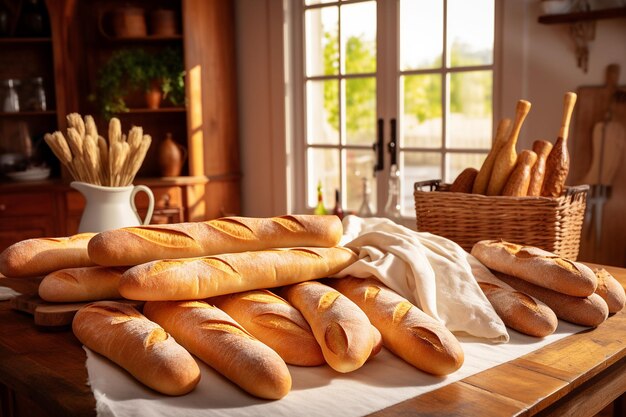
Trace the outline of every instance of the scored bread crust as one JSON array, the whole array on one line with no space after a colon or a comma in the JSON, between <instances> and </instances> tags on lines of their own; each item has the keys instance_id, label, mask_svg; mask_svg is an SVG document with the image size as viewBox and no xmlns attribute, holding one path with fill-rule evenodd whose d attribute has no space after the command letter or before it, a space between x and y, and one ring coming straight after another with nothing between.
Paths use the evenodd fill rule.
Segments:
<instances>
[{"instance_id":1,"label":"scored bread crust","mask_svg":"<svg viewBox=\"0 0 626 417\"><path fill-rule=\"evenodd\" d=\"M552 253L535 247L516 244L498 240L485 240L476 243L473 247L471 253L490 269L520 278L534 284L568 295L580 297L586 297L594 293L597 285L596 276L590 268L583 264L560 257Z\"/></svg>"},{"instance_id":2,"label":"scored bread crust","mask_svg":"<svg viewBox=\"0 0 626 417\"><path fill-rule=\"evenodd\" d=\"M604 299L608 306L609 312L611 314L616 313L622 310L626 303L626 296L624 288L605 268L595 269L595 273L598 280L598 285L595 292Z\"/></svg>"},{"instance_id":3,"label":"scored bread crust","mask_svg":"<svg viewBox=\"0 0 626 417\"><path fill-rule=\"evenodd\" d=\"M43 300L53 302L75 302L92 301L121 298L118 288L120 278L125 269L121 268L117 268L94 266L95 267L69 268L55 271L45 276L41 282L38 289L39 295Z\"/></svg>"},{"instance_id":4,"label":"scored bread crust","mask_svg":"<svg viewBox=\"0 0 626 417\"><path fill-rule=\"evenodd\" d=\"M214 305L227 313L253 335L278 353L286 363L301 366L317 366L325 363L321 349L315 338L309 325L299 311L282 298L267 290L255 290L211 298L207 300L208 303Z\"/></svg>"},{"instance_id":5,"label":"scored bread crust","mask_svg":"<svg viewBox=\"0 0 626 417\"><path fill-rule=\"evenodd\" d=\"M268 399L280 399L290 391L292 380L286 364L276 352L255 338L225 312L203 301L180 301L176 302L148 302L144 307L144 312L148 318L160 324L175 337L177 341L196 356L247 392L258 397Z\"/></svg>"},{"instance_id":6,"label":"scored bread crust","mask_svg":"<svg viewBox=\"0 0 626 417\"><path fill-rule=\"evenodd\" d=\"M150 262L128 269L121 277L119 287L120 294L125 298L136 300L151 301L185 300L202 299L215 296L251 290L276 287L324 277L335 274L357 260L355 252L343 247L332 248L301 248L225 254L199 258L163 260Z\"/></svg>"},{"instance_id":7,"label":"scored bread crust","mask_svg":"<svg viewBox=\"0 0 626 417\"><path fill-rule=\"evenodd\" d=\"M216 254L263 250L272 248L305 246L318 247L332 247L338 244L343 232L342 224L338 217L333 215L289 215L280 217L264 218L228 217L202 222L193 222L165 225L130 227L102 232L93 238L89 245L89 256L96 264L111 266L121 266L136 265L159 259L168 259L202 257Z\"/></svg>"},{"instance_id":8,"label":"scored bread crust","mask_svg":"<svg viewBox=\"0 0 626 417\"><path fill-rule=\"evenodd\" d=\"M321 347L325 360L334 370L344 373L351 372L361 367L371 355L374 348L379 349L377 335L372 329L372 325L363 311L355 304L333 288L316 281L309 281L284 288L281 294L296 308L300 311L311 327L317 341Z\"/></svg>"},{"instance_id":9,"label":"scored bread crust","mask_svg":"<svg viewBox=\"0 0 626 417\"><path fill-rule=\"evenodd\" d=\"M565 294L535 285L527 281L509 275L494 271L496 277L517 290L536 298L543 302L552 309L558 318L577 324L584 326L595 327L605 321L609 313L607 304L598 294L594 293L586 297L578 297Z\"/></svg>"},{"instance_id":10,"label":"scored bread crust","mask_svg":"<svg viewBox=\"0 0 626 417\"><path fill-rule=\"evenodd\" d=\"M83 233L67 237L45 238L36 238L20 241L6 248L0 255L0 274L9 277L32 277L44 275L60 269L69 268L91 266L96 264L89 258L87 248L88 242L96 233Z\"/></svg>"},{"instance_id":11,"label":"scored bread crust","mask_svg":"<svg viewBox=\"0 0 626 417\"><path fill-rule=\"evenodd\" d=\"M125 369L138 380L150 388L167 395L183 395L194 389L200 379L200 369L191 355L181 346L159 325L149 320L132 307L121 303L106 301L102 301L86 305L76 313L72 325L73 332L80 342L92 350L103 355Z\"/></svg>"},{"instance_id":12,"label":"scored bread crust","mask_svg":"<svg viewBox=\"0 0 626 417\"><path fill-rule=\"evenodd\" d=\"M464 361L464 355L461 345L453 334L442 324L426 314L408 301L376 280L348 277L330 281L330 285L335 288L359 306L382 335L383 345L410 364L423 371L436 375L445 375L453 372L460 368Z\"/></svg>"}]
</instances>

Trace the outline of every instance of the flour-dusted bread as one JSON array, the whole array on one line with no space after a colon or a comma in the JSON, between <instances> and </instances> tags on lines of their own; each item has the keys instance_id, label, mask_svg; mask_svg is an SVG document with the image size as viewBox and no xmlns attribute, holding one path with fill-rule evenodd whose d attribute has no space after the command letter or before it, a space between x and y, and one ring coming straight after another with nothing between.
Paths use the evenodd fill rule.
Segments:
<instances>
[{"instance_id":1,"label":"flour-dusted bread","mask_svg":"<svg viewBox=\"0 0 626 417\"><path fill-rule=\"evenodd\" d=\"M108 267L92 266L93 267L69 268L55 271L45 276L38 287L39 295L43 300L51 302L80 302L89 301L108 300L121 298L118 289L120 278L125 269Z\"/></svg>"},{"instance_id":2,"label":"flour-dusted bread","mask_svg":"<svg viewBox=\"0 0 626 417\"><path fill-rule=\"evenodd\" d=\"M626 296L624 288L605 268L595 269L595 273L598 280L598 285L595 293L602 297L607 304L610 314L616 313L622 310L626 302Z\"/></svg>"},{"instance_id":3,"label":"flour-dusted bread","mask_svg":"<svg viewBox=\"0 0 626 417\"><path fill-rule=\"evenodd\" d=\"M553 253L531 246L525 246L500 240L484 240L476 243L473 247L471 253L474 256L490 269L514 276L540 286L568 295L580 297L585 297L594 293L597 283L596 277L592 270L584 264L572 261L558 256Z\"/></svg>"},{"instance_id":4,"label":"flour-dusted bread","mask_svg":"<svg viewBox=\"0 0 626 417\"><path fill-rule=\"evenodd\" d=\"M202 222L193 222L174 224L130 227L102 232L93 238L89 245L89 255L93 261L101 265L112 266L128 266L142 264L153 260L200 257L218 254L262 250L266 249L304 246L319 247L332 247L338 244L343 232L342 224L337 216L301 215L289 215L280 217L264 218L228 217Z\"/></svg>"},{"instance_id":5,"label":"flour-dusted bread","mask_svg":"<svg viewBox=\"0 0 626 417\"><path fill-rule=\"evenodd\" d=\"M498 272L494 272L497 278L503 281L515 289L538 299L543 302L554 311L558 318L577 324L585 326L595 327L605 321L608 316L609 311L606 303L598 294L594 293L586 297L578 297L565 294L542 287L512 276Z\"/></svg>"},{"instance_id":6,"label":"flour-dusted bread","mask_svg":"<svg viewBox=\"0 0 626 417\"><path fill-rule=\"evenodd\" d=\"M289 302L301 312L311 327L316 339L320 345L326 361L334 370L344 373L353 371L361 367L370 356L375 348L380 349L377 345L379 338L366 315L358 306L333 288L316 281L309 281L283 288L282 294Z\"/></svg>"},{"instance_id":7,"label":"flour-dusted bread","mask_svg":"<svg viewBox=\"0 0 626 417\"><path fill-rule=\"evenodd\" d=\"M0 255L0 274L9 277L27 277L42 276L59 269L92 266L96 264L89 258L87 248L89 240L96 234L92 233L84 233L68 237L46 238L36 238L20 241L6 248Z\"/></svg>"},{"instance_id":8,"label":"flour-dusted bread","mask_svg":"<svg viewBox=\"0 0 626 417\"><path fill-rule=\"evenodd\" d=\"M281 399L291 390L291 376L286 364L276 352L255 338L225 312L205 302L197 301L180 301L176 302L147 302L143 309L147 317L161 325L176 338L179 343L200 359L247 392L258 397L268 399Z\"/></svg>"},{"instance_id":9,"label":"flour-dusted bread","mask_svg":"<svg viewBox=\"0 0 626 417\"><path fill-rule=\"evenodd\" d=\"M445 375L453 372L460 368L464 361L464 354L460 344L453 334L442 324L426 314L408 301L376 280L348 277L330 281L330 285L335 288L359 306L382 335L384 346L409 363L419 369L435 375Z\"/></svg>"},{"instance_id":10,"label":"flour-dusted bread","mask_svg":"<svg viewBox=\"0 0 626 417\"><path fill-rule=\"evenodd\" d=\"M255 290L209 298L207 302L218 307L233 318L255 337L278 353L286 363L301 366L317 366L325 363L321 349L315 338L309 325L300 312L281 297L267 290Z\"/></svg>"},{"instance_id":11,"label":"flour-dusted bread","mask_svg":"<svg viewBox=\"0 0 626 417\"><path fill-rule=\"evenodd\" d=\"M192 356L181 346L159 325L149 320L132 307L121 303L106 301L100 301L86 306L79 310L73 319L72 328L75 335L84 345L118 364L145 385L161 393L169 395L183 395L194 389L200 379L200 369Z\"/></svg>"},{"instance_id":12,"label":"flour-dusted bread","mask_svg":"<svg viewBox=\"0 0 626 417\"><path fill-rule=\"evenodd\" d=\"M335 274L352 263L357 259L355 253L344 247L332 248L298 248L226 254L199 258L155 261L129 268L121 277L119 291L123 297L135 300L156 301L203 299L215 296L257 289L270 288L326 277Z\"/></svg>"}]
</instances>

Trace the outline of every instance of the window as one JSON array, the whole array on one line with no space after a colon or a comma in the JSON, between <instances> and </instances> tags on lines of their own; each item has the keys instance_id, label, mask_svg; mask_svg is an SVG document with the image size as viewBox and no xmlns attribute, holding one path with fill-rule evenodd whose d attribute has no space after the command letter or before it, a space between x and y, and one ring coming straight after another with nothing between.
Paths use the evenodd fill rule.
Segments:
<instances>
[{"instance_id":1,"label":"window","mask_svg":"<svg viewBox=\"0 0 626 417\"><path fill-rule=\"evenodd\" d=\"M449 183L467 166L479 168L490 147L493 123L495 0L352 0L340 1L306 0L294 8L294 20L301 25L302 45L295 47L295 86L302 89L295 147L297 166L302 168L296 182L302 192L296 195L296 210L311 210L317 203L317 187L321 183L326 207L333 208L336 189L341 191L343 208L357 212L362 204L364 184L371 190L370 206L375 215L383 215L389 187L388 183L391 158L389 142L397 136L394 150L400 172L402 216L414 217L413 182L440 178ZM378 165L378 152L384 152L383 166ZM392 120L398 131L391 132ZM380 134L382 145L375 147Z\"/></svg>"}]
</instances>

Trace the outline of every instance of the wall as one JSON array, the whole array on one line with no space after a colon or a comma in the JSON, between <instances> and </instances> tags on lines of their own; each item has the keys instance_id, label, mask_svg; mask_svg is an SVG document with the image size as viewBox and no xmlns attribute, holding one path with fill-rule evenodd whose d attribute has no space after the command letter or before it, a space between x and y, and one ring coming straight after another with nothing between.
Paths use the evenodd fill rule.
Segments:
<instances>
[{"instance_id":1,"label":"wall","mask_svg":"<svg viewBox=\"0 0 626 417\"><path fill-rule=\"evenodd\" d=\"M499 54L501 69L501 95L494 100L501 105L494 114L501 117L513 117L516 100L523 98L529 100L533 106L520 135L518 149L530 148L533 140L540 138L555 139L560 127L563 94L570 90L575 91L580 85L598 85L604 83L604 70L609 63L621 64L622 73L626 72L626 18L597 21L595 40L590 45L589 70L586 74L576 66L573 42L570 38L568 25L543 25L536 21L541 12L539 0L503 0L503 14L502 49ZM236 0L237 46L240 138L242 154L243 184L243 214L253 216L281 214L289 210L288 175L289 150L286 139L285 116L285 100L288 89L284 88L285 72L283 66L283 0ZM620 80L623 85L626 76L622 75Z\"/></svg>"}]
</instances>

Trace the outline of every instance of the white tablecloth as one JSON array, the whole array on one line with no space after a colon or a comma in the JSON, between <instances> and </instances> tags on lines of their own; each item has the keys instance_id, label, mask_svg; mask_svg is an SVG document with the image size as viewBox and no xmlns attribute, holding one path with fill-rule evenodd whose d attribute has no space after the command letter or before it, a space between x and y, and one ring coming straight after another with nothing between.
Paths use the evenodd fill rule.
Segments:
<instances>
[{"instance_id":1,"label":"white tablecloth","mask_svg":"<svg viewBox=\"0 0 626 417\"><path fill-rule=\"evenodd\" d=\"M365 415L448 384L523 355L583 329L584 328L560 321L557 331L544 339L532 338L510 330L511 340L505 344L493 344L460 339L465 353L465 363L458 371L445 377L435 377L424 373L412 367L385 350L358 370L347 374L337 373L327 366L310 368L289 366L293 381L292 391L283 399L276 401L268 401L257 399L249 395L205 365L201 363L202 379L194 391L182 397L166 397L146 388L113 363L86 348L89 379L96 399L98 416L166 416L170 417L183 416L270 416L345 417Z\"/></svg>"}]
</instances>

